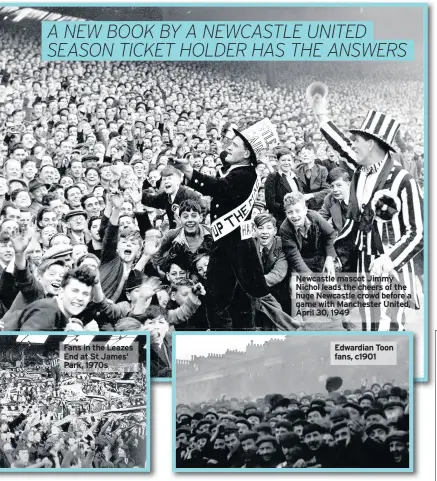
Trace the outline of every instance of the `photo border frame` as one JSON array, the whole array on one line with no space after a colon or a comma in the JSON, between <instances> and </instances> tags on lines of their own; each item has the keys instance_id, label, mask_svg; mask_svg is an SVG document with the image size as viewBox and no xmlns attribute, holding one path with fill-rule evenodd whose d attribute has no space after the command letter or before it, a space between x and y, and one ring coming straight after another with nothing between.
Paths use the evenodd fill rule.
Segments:
<instances>
[{"instance_id":1,"label":"photo border frame","mask_svg":"<svg viewBox=\"0 0 437 481\"><path fill-rule=\"evenodd\" d=\"M414 352L413 333L409 331L354 332L350 331L341 332L333 331L259 331L253 332L249 331L221 332L216 331L206 332L192 331L194 332L173 332L173 365L172 370L173 374L172 387L172 473L179 473L284 473L384 473L414 473L414 467L414 394ZM366 338L370 341L372 337L395 337L399 336L408 338L409 356L408 375L409 393L409 461L410 467L404 468L288 468L176 468L176 421L177 363L176 353L178 337L187 335L205 336L224 335L235 336L239 335L248 336L293 336L300 337L305 336L334 337L345 337L361 337Z\"/></svg>"},{"instance_id":2,"label":"photo border frame","mask_svg":"<svg viewBox=\"0 0 437 481\"><path fill-rule=\"evenodd\" d=\"M429 39L428 31L429 25L429 4L422 2L415 3L411 2L404 3L370 2L338 2L328 3L314 2L306 3L274 2L269 4L254 2L247 2L223 3L219 1L215 3L198 3L186 2L176 3L172 2L160 3L129 2L123 3L92 2L88 3L79 1L67 4L58 2L48 3L22 2L6 3L0 2L0 7L30 7L34 8L71 7L140 7L173 7L228 8L254 8L307 7L311 8L318 7L330 8L340 7L344 8L371 7L414 8L421 8L423 12L423 74L424 108L423 118L424 134L424 202L423 208L424 216L424 283L423 288L424 300L423 319L424 331L423 350L424 354L423 365L423 376L413 378L415 382L429 382L429 344L430 340L429 331L429 273L428 269L429 261L429 150ZM173 381L170 377L161 378L153 377L152 382L164 383ZM340 333L343 331L329 331L335 333Z\"/></svg>"},{"instance_id":3,"label":"photo border frame","mask_svg":"<svg viewBox=\"0 0 437 481\"><path fill-rule=\"evenodd\" d=\"M92 336L106 336L110 335L133 336L146 336L146 387L147 391L146 398L146 464L145 468L45 468L0 468L0 473L7 473L11 474L18 473L38 473L42 474L61 473L151 473L150 443L150 422L151 418L150 413L151 384L150 371L150 333L146 331L6 331L0 333L0 337L5 336L19 336L23 335L42 336L79 336L83 335Z\"/></svg>"}]
</instances>

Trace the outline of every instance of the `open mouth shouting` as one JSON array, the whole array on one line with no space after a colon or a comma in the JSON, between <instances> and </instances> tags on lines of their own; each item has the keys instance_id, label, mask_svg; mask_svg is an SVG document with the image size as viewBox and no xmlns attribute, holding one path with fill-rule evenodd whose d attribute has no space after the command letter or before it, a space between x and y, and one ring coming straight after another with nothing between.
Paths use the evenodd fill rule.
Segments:
<instances>
[{"instance_id":1,"label":"open mouth shouting","mask_svg":"<svg viewBox=\"0 0 437 481\"><path fill-rule=\"evenodd\" d=\"M268 233L262 233L260 236L260 242L263 246L264 245L268 244L271 238L271 235Z\"/></svg>"},{"instance_id":2,"label":"open mouth shouting","mask_svg":"<svg viewBox=\"0 0 437 481\"><path fill-rule=\"evenodd\" d=\"M61 286L61 282L53 281L50 285L53 292L53 294L57 294Z\"/></svg>"}]
</instances>

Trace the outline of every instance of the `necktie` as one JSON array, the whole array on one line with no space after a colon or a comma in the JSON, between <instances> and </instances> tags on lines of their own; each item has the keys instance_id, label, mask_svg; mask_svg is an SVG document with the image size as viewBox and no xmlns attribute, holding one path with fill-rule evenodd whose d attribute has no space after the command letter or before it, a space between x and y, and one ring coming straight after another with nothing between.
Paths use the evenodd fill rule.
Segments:
<instances>
[{"instance_id":1,"label":"necktie","mask_svg":"<svg viewBox=\"0 0 437 481\"><path fill-rule=\"evenodd\" d=\"M262 250L262 255L261 259L262 261L262 265L265 272L265 270L267 261L269 253L269 248L265 247Z\"/></svg>"}]
</instances>

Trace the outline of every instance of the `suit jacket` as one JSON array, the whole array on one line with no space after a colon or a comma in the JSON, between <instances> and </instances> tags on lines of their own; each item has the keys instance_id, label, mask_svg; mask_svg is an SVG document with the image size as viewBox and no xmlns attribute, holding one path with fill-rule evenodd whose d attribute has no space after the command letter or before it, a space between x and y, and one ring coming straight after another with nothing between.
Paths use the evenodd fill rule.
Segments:
<instances>
[{"instance_id":1,"label":"suit jacket","mask_svg":"<svg viewBox=\"0 0 437 481\"><path fill-rule=\"evenodd\" d=\"M161 192L157 194L150 194L146 191L143 191L142 198L142 202L144 205L160 209L165 209L169 223L170 229L175 229L177 226L175 219L173 208L174 205L179 206L184 201L190 199L200 201L200 197L197 193L190 190L183 186L180 186L176 194L174 201L170 203L170 196L164 192Z\"/></svg>"},{"instance_id":2,"label":"suit jacket","mask_svg":"<svg viewBox=\"0 0 437 481\"><path fill-rule=\"evenodd\" d=\"M275 236L266 261L263 266L264 270L266 283L270 292L281 305L282 309L289 314L291 306L290 299L288 267L288 263L282 248L282 241L279 236ZM257 252L262 263L262 254L259 241L256 241Z\"/></svg>"},{"instance_id":3,"label":"suit jacket","mask_svg":"<svg viewBox=\"0 0 437 481\"><path fill-rule=\"evenodd\" d=\"M265 274L266 282L269 288L274 286L281 282L286 278L288 267L286 258L282 248L282 242L280 237L275 236L267 258L266 262L263 266ZM262 262L262 254L259 240L256 241L257 251L260 259Z\"/></svg>"},{"instance_id":4,"label":"suit jacket","mask_svg":"<svg viewBox=\"0 0 437 481\"><path fill-rule=\"evenodd\" d=\"M285 212L283 202L284 196L288 193L293 192L287 180L278 172L269 174L264 184L266 205L269 211L276 219L280 224L285 218ZM304 187L299 177L295 178L299 191L304 192Z\"/></svg>"},{"instance_id":5,"label":"suit jacket","mask_svg":"<svg viewBox=\"0 0 437 481\"><path fill-rule=\"evenodd\" d=\"M343 215L340 202L338 202L333 196L330 192L325 198L322 208L319 210L319 214L327 221L331 220L333 226L337 232L341 232L344 223L346 219Z\"/></svg>"},{"instance_id":6,"label":"suit jacket","mask_svg":"<svg viewBox=\"0 0 437 481\"><path fill-rule=\"evenodd\" d=\"M312 172L309 188L308 189L305 173L305 164L300 164L296 169L296 174L301 182L304 194L312 193L315 197L307 202L307 207L312 210L319 210L321 207L324 199L329 192L329 185L327 181L328 172L326 167L316 164L313 165Z\"/></svg>"},{"instance_id":7,"label":"suit jacket","mask_svg":"<svg viewBox=\"0 0 437 481\"><path fill-rule=\"evenodd\" d=\"M322 218L318 212L308 210L307 216L311 222L311 226L309 230L308 237L314 240L314 256L322 257L330 256L336 258L336 253L334 247L335 232L332 226ZM295 229L287 218L280 227L280 234L283 245L283 249L292 273L301 273L310 274L312 271L303 258L300 252L302 247L302 238L297 234ZM322 264L319 271L321 273Z\"/></svg>"},{"instance_id":8,"label":"suit jacket","mask_svg":"<svg viewBox=\"0 0 437 481\"><path fill-rule=\"evenodd\" d=\"M172 337L171 333L167 333L165 337L161 349L154 343L151 344L151 377L166 378L172 376ZM164 355L166 350L167 355L168 356Z\"/></svg>"},{"instance_id":9,"label":"suit jacket","mask_svg":"<svg viewBox=\"0 0 437 481\"><path fill-rule=\"evenodd\" d=\"M196 171L193 172L193 176L188 185L199 192L203 195L211 197L211 222L213 222L222 216L230 212L244 202L249 196L255 183L257 174L253 166L241 166L231 170L224 176L220 178L215 178L204 175ZM240 229L236 229L225 237L233 236L237 233L239 239L240 237Z\"/></svg>"},{"instance_id":10,"label":"suit jacket","mask_svg":"<svg viewBox=\"0 0 437 481\"><path fill-rule=\"evenodd\" d=\"M243 290L249 295L258 298L268 295L268 290L256 251L253 238L241 240L241 229L237 228L212 244L209 272L212 266L219 264L229 265ZM256 180L257 175L253 166L240 166L229 170L222 178L215 178L203 175L195 170L189 185L204 195L211 197L211 223L230 212L249 198ZM213 279L218 285L221 279Z\"/></svg>"}]
</instances>

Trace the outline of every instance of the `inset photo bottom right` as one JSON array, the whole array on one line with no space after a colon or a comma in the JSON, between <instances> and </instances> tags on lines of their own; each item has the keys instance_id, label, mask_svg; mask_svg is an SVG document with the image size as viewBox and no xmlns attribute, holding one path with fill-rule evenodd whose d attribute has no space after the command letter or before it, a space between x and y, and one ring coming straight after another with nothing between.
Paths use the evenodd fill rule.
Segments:
<instances>
[{"instance_id":1,"label":"inset photo bottom right","mask_svg":"<svg viewBox=\"0 0 437 481\"><path fill-rule=\"evenodd\" d=\"M407 332L353 333L312 332L268 333L233 332L226 334L210 332L178 332L173 334L174 357L173 366L173 423L174 429L173 472L275 472L279 469L321 472L413 472L413 450L410 442L413 436L413 372L413 334Z\"/></svg>"}]
</instances>

